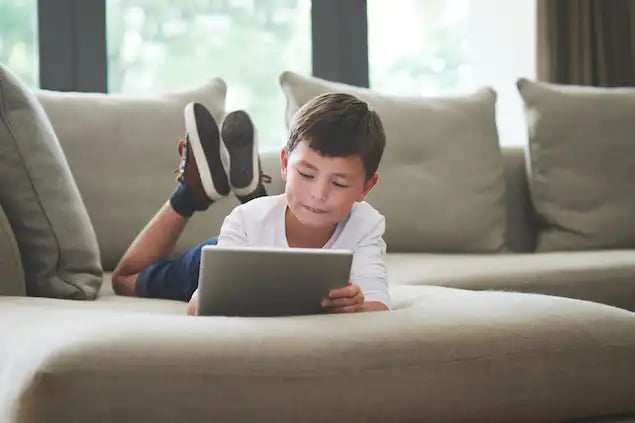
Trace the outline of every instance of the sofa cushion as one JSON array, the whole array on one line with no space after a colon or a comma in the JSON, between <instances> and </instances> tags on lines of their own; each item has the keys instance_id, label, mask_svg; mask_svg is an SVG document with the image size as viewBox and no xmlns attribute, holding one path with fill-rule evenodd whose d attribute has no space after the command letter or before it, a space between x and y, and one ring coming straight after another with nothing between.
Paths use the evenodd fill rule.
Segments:
<instances>
[{"instance_id":1,"label":"sofa cushion","mask_svg":"<svg viewBox=\"0 0 635 423\"><path fill-rule=\"evenodd\" d=\"M45 298L33 298L31 297L11 298L11 303L15 305L20 305L36 307L42 310L68 310L87 313L110 313L114 314L129 313L173 315L186 315L186 309L187 303L181 301L133 297L115 295L112 289L111 282L111 272L104 272L103 284L95 301L88 302L84 301L73 301Z\"/></svg>"},{"instance_id":2,"label":"sofa cushion","mask_svg":"<svg viewBox=\"0 0 635 423\"><path fill-rule=\"evenodd\" d=\"M153 97L134 97L88 93L69 93L41 91L38 96L57 133L94 225L105 269L112 270L130 243L169 197L175 186L175 175L173 171L178 166L177 140L184 135L184 107L188 102L195 101L202 103L209 109L218 122L223 118L226 86L221 79L213 79L199 88ZM177 252L197 244L207 237L215 235L215 229L208 224L208 216L195 215L179 242Z\"/></svg>"},{"instance_id":3,"label":"sofa cushion","mask_svg":"<svg viewBox=\"0 0 635 423\"><path fill-rule=\"evenodd\" d=\"M0 65L0 182L0 201L13 230L22 257L27 295L82 299L94 299L102 279L98 247L91 223L72 175L55 133L44 111L35 96L10 72ZM74 125L81 121L80 116L75 116Z\"/></svg>"},{"instance_id":4,"label":"sofa cushion","mask_svg":"<svg viewBox=\"0 0 635 423\"><path fill-rule=\"evenodd\" d=\"M522 422L555 421L632 412L635 388L635 313L595 303L538 295L492 292L475 292L439 287L401 286L394 289L396 312L280 318L240 318L179 316L55 308L37 305L61 300L28 299L31 303L0 300L0 421L93 422L128 421L157 422L188 421L311 422L392 421L398 422L425 421L493 421Z\"/></svg>"},{"instance_id":5,"label":"sofa cushion","mask_svg":"<svg viewBox=\"0 0 635 423\"><path fill-rule=\"evenodd\" d=\"M537 250L542 251L635 247L635 160L635 89L563 86L536 82L522 79L517 84L524 101L529 128L531 168L529 177L532 200L541 226L538 236Z\"/></svg>"},{"instance_id":6,"label":"sofa cushion","mask_svg":"<svg viewBox=\"0 0 635 423\"><path fill-rule=\"evenodd\" d=\"M387 254L387 265L390 285L425 284L479 290L505 290L546 294L588 300L624 308L635 312L635 250L615 250L613 251L598 251L484 255L402 254Z\"/></svg>"},{"instance_id":7,"label":"sofa cushion","mask_svg":"<svg viewBox=\"0 0 635 423\"><path fill-rule=\"evenodd\" d=\"M535 219L531 205L531 201L529 193L526 168L525 151L522 147L503 147L502 151L504 159L506 172L506 191L507 217L506 234L507 246L510 251L519 252L531 252L535 251L535 236L536 232Z\"/></svg>"},{"instance_id":8,"label":"sofa cushion","mask_svg":"<svg viewBox=\"0 0 635 423\"><path fill-rule=\"evenodd\" d=\"M22 266L20 253L11 227L1 206L0 207L0 296L4 295L21 296L26 295L26 290L24 274Z\"/></svg>"},{"instance_id":9,"label":"sofa cushion","mask_svg":"<svg viewBox=\"0 0 635 423\"><path fill-rule=\"evenodd\" d=\"M287 99L287 124L297 109L314 97L325 92L338 91L350 93L369 103L380 114L387 137L387 144L380 168L380 182L367 199L386 217L387 223L385 238L389 251L495 252L505 248L505 170L499 147L495 119L495 93L490 89L482 89L474 94L461 97L435 98L408 98L384 95L365 89L286 72L280 76L280 82Z\"/></svg>"}]
</instances>

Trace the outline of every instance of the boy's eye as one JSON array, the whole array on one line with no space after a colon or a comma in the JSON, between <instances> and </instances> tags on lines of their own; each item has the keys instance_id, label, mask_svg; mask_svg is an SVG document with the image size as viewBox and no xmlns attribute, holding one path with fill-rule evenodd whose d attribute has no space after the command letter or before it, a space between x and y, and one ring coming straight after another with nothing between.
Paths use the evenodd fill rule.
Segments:
<instances>
[{"instance_id":1,"label":"boy's eye","mask_svg":"<svg viewBox=\"0 0 635 423\"><path fill-rule=\"evenodd\" d=\"M313 175L312 175L305 173L302 172L298 170L298 174L302 177L306 179L313 179Z\"/></svg>"},{"instance_id":2,"label":"boy's eye","mask_svg":"<svg viewBox=\"0 0 635 423\"><path fill-rule=\"evenodd\" d=\"M347 185L335 182L333 182L333 186L334 185L339 188L348 188L349 186Z\"/></svg>"}]
</instances>

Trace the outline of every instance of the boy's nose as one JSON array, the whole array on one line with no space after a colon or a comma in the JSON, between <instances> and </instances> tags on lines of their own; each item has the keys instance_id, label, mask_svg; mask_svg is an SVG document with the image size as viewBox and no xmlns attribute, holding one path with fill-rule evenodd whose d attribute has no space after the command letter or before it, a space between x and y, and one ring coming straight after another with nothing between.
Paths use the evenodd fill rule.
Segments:
<instances>
[{"instance_id":1,"label":"boy's nose","mask_svg":"<svg viewBox=\"0 0 635 423\"><path fill-rule=\"evenodd\" d=\"M316 200L322 202L326 201L328 194L328 183L317 182L313 184L311 191L311 197Z\"/></svg>"}]
</instances>

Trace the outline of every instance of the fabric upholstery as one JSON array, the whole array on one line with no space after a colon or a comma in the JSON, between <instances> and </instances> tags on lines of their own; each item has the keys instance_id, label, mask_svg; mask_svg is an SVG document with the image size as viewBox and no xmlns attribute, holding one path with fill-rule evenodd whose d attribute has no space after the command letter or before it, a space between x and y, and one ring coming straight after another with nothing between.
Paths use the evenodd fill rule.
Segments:
<instances>
[{"instance_id":1,"label":"fabric upholstery","mask_svg":"<svg viewBox=\"0 0 635 423\"><path fill-rule=\"evenodd\" d=\"M198 318L170 315L111 312L90 308L68 310L53 306L60 300L26 299L17 303L0 298L0 346L4 354L0 364L0 409L18 421L77 422L145 421L164 422L186 419L194 421L312 422L369 421L475 421L508 421L521 422L556 421L632 411L635 394L635 366L635 314L620 309L588 302L529 294L466 291L441 287L399 286L394 289L396 312L288 318ZM66 328L53 337L47 335L60 325Z\"/></svg>"},{"instance_id":2,"label":"fabric upholstery","mask_svg":"<svg viewBox=\"0 0 635 423\"><path fill-rule=\"evenodd\" d=\"M635 311L635 250L615 250L606 251L509 254L486 255L446 254L388 254L387 261L390 284L425 284L477 290L504 290L547 294L599 302Z\"/></svg>"},{"instance_id":3,"label":"fabric upholstery","mask_svg":"<svg viewBox=\"0 0 635 423\"><path fill-rule=\"evenodd\" d=\"M386 216L387 226L385 238L389 251L466 252L498 252L505 248L505 168L499 147L495 119L495 105L496 95L492 89L484 88L473 94L460 97L432 98L408 98L383 95L370 90L303 76L287 71L280 76L280 83L287 99L287 124L300 106L321 93L337 91L352 94L369 103L381 117L387 137L386 149L379 169L380 181L367 200Z\"/></svg>"},{"instance_id":4,"label":"fabric upholstery","mask_svg":"<svg viewBox=\"0 0 635 423\"><path fill-rule=\"evenodd\" d=\"M57 133L94 225L105 269L112 270L126 248L167 199L175 186L175 170L179 161L176 143L185 134L184 119L184 106L193 100L204 104L219 123L224 117L226 86L221 79L213 79L196 89L147 98L87 93L70 93L39 91L38 96ZM214 231L206 225L206 216L195 216L180 242L179 249L195 245L201 241L201 236Z\"/></svg>"},{"instance_id":5,"label":"fabric upholstery","mask_svg":"<svg viewBox=\"0 0 635 423\"><path fill-rule=\"evenodd\" d=\"M506 240L507 246L510 251L521 252L533 252L535 249L536 226L534 213L529 193L526 166L526 155L524 149L520 147L502 147L502 151L505 164L506 176L506 201L507 211Z\"/></svg>"},{"instance_id":6,"label":"fabric upholstery","mask_svg":"<svg viewBox=\"0 0 635 423\"><path fill-rule=\"evenodd\" d=\"M18 80L15 76L0 64L0 182L0 201L13 230L22 257L27 295L77 299L91 299L95 297L102 279L99 251L92 225L55 132L45 112L32 92ZM73 126L80 127L81 116L71 114ZM92 147L81 154L88 154Z\"/></svg>"},{"instance_id":7,"label":"fabric upholstery","mask_svg":"<svg viewBox=\"0 0 635 423\"><path fill-rule=\"evenodd\" d=\"M635 242L635 159L635 88L603 88L563 86L520 79L518 83L519 90L524 101L530 136L530 162L529 183L532 201L539 220L537 247L539 251L603 249L612 248L635 248Z\"/></svg>"},{"instance_id":8,"label":"fabric upholstery","mask_svg":"<svg viewBox=\"0 0 635 423\"><path fill-rule=\"evenodd\" d=\"M24 274L22 266L20 253L11 227L0 205L0 296L5 295L22 296L26 295L26 290Z\"/></svg>"}]
</instances>

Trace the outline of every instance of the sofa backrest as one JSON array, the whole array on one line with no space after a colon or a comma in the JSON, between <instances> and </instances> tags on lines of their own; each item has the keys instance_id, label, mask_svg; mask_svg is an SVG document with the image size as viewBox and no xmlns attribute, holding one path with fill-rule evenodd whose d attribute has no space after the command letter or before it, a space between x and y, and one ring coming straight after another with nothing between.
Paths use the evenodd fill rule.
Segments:
<instances>
[{"instance_id":1,"label":"sofa backrest","mask_svg":"<svg viewBox=\"0 0 635 423\"><path fill-rule=\"evenodd\" d=\"M67 108L63 97L53 101L49 98L44 105L58 136L96 232L100 248L104 271L113 269L129 244L167 200L175 185L173 171L179 162L175 142L183 133L180 101L174 101L173 111L145 124L156 125L152 131L141 131L137 134L122 133L122 128L99 127L100 118L96 117L89 123L78 123L62 113ZM507 226L507 243L510 251L532 251L535 242L525 168L524 151L519 148L502 148L506 165L508 221ZM195 214L176 246L175 255L218 233L224 218L239 202L232 195L213 204L207 212ZM267 187L270 194L277 194L283 192L279 166L279 151L265 151L261 154L263 170L272 176L273 182ZM96 113L118 113L101 105ZM118 117L109 116L104 122L115 122ZM213 101L208 106L215 110ZM131 114L130 119L140 118ZM223 113L220 108L214 113ZM146 132L152 136L141 135ZM89 128L77 129L84 126Z\"/></svg>"},{"instance_id":2,"label":"sofa backrest","mask_svg":"<svg viewBox=\"0 0 635 423\"><path fill-rule=\"evenodd\" d=\"M176 166L178 159L172 140L158 140L138 152L147 155L153 155L154 159L130 156L123 147L112 156L117 158L117 162L92 161L77 148L67 152L70 166L82 193L89 215L98 217L92 219L100 244L104 270L112 270L128 245L167 199L175 182L169 165L156 166L156 163L172 163ZM509 248L513 251L532 251L535 242L524 162L524 151L517 148L503 148L507 173L507 202L508 212L507 239ZM238 203L232 195L213 204L207 212L196 214L181 237L175 250L175 255L218 233L224 218ZM266 187L271 195L284 192L280 175L278 151L266 151L261 154L263 170L272 177L272 183ZM99 180L109 179L108 185L128 187L119 191L108 190L114 197L106 199L97 192L85 192L85 190L98 190ZM140 176L134 181L126 180L126 175L115 170L121 166L134 166ZM63 147L74 142L60 138ZM108 234L108 241L99 235Z\"/></svg>"},{"instance_id":3,"label":"sofa backrest","mask_svg":"<svg viewBox=\"0 0 635 423\"><path fill-rule=\"evenodd\" d=\"M504 147L501 149L504 158L507 182L506 189L507 216L506 239L508 248L514 252L532 252L535 248L537 227L535 223L532 205L529 192L527 173L525 150L520 147Z\"/></svg>"},{"instance_id":4,"label":"sofa backrest","mask_svg":"<svg viewBox=\"0 0 635 423\"><path fill-rule=\"evenodd\" d=\"M507 217L506 236L507 246L511 252L531 252L535 250L536 234L536 226L529 191L525 157L526 151L521 147L501 147L505 165L507 182L506 188ZM282 193L283 187L279 170L279 151L269 151L261 154L264 168L273 178L273 185L270 189L270 193ZM215 219L214 224L222 224L221 216L214 214ZM223 204L222 212L229 211Z\"/></svg>"},{"instance_id":5,"label":"sofa backrest","mask_svg":"<svg viewBox=\"0 0 635 423\"><path fill-rule=\"evenodd\" d=\"M184 135L183 112L185 105L192 100L203 103L219 121L224 114L226 86L223 81L215 79L197 88L181 92L146 98L86 93L67 93L43 91L37 93L58 137L72 174L76 182L96 233L104 271L113 269L130 243L168 198L175 185L175 175L173 171L178 166L177 140ZM201 241L201 234L214 234L217 229L215 223L208 224L208 214L195 218L178 245L178 252Z\"/></svg>"}]
</instances>

